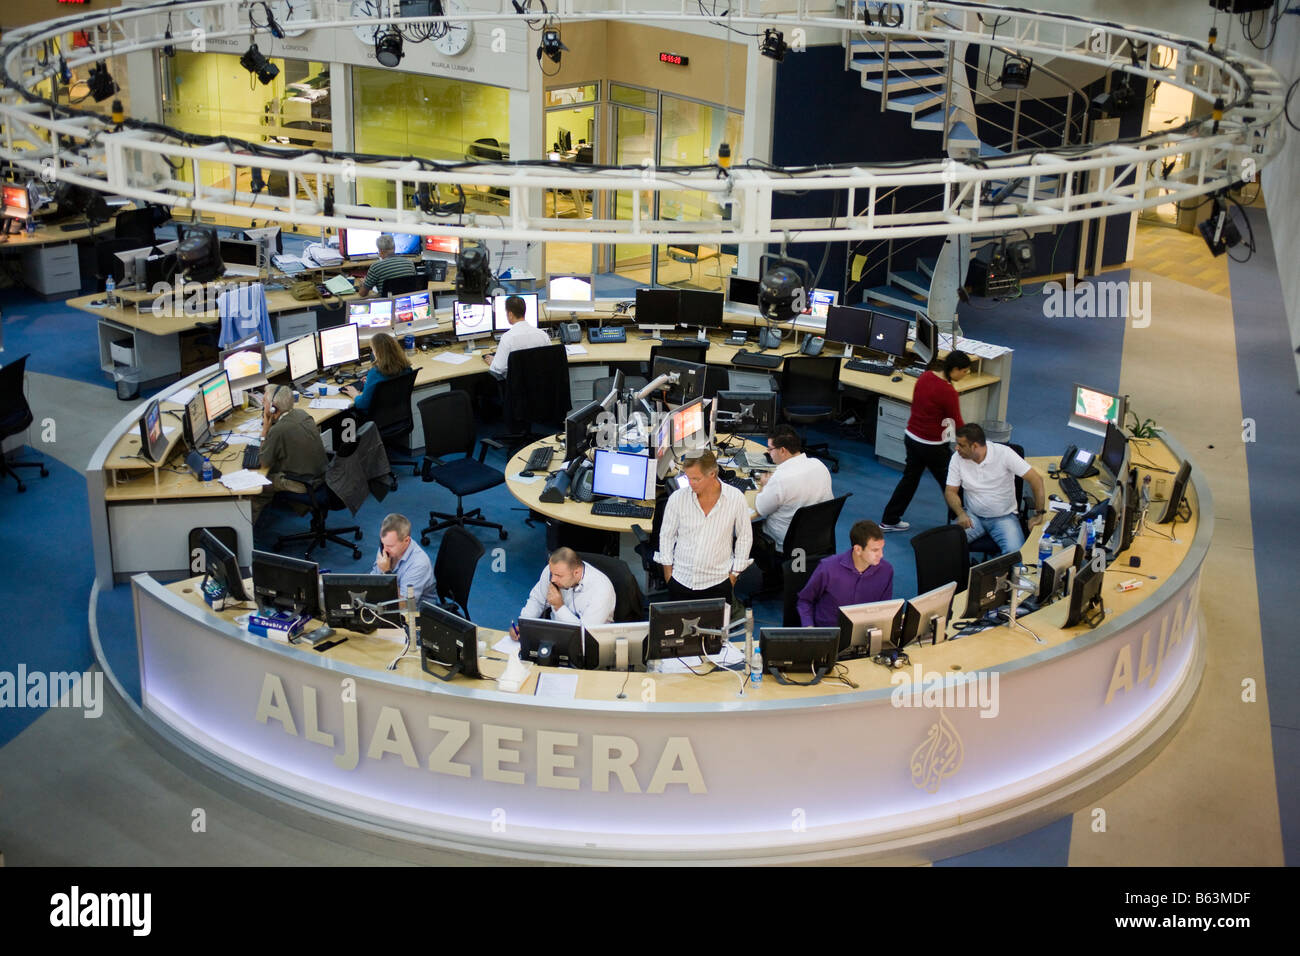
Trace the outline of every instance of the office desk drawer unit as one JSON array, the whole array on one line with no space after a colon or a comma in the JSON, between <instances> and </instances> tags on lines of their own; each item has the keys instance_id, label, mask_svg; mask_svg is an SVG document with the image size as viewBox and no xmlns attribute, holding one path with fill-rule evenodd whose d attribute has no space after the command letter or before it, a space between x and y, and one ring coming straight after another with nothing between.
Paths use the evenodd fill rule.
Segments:
<instances>
[{"instance_id":1,"label":"office desk drawer unit","mask_svg":"<svg viewBox=\"0 0 1300 956\"><path fill-rule=\"evenodd\" d=\"M22 259L26 282L34 290L43 296L62 295L79 291L80 279L78 248L73 242L64 244L38 246L23 251Z\"/></svg>"},{"instance_id":2,"label":"office desk drawer unit","mask_svg":"<svg viewBox=\"0 0 1300 956\"><path fill-rule=\"evenodd\" d=\"M904 434L910 414L910 405L882 397L878 401L874 446L877 460L887 464L902 466L906 460L906 451L904 441Z\"/></svg>"}]
</instances>

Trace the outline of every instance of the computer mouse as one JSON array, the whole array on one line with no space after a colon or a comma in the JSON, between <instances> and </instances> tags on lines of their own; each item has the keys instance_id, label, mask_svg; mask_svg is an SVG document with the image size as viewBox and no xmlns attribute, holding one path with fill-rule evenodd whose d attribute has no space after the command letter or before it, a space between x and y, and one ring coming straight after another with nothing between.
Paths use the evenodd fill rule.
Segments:
<instances>
[{"instance_id":1,"label":"computer mouse","mask_svg":"<svg viewBox=\"0 0 1300 956\"><path fill-rule=\"evenodd\" d=\"M891 382L898 382L902 380L903 376L896 374L891 377Z\"/></svg>"},{"instance_id":2,"label":"computer mouse","mask_svg":"<svg viewBox=\"0 0 1300 956\"><path fill-rule=\"evenodd\" d=\"M526 478L530 478L534 477L534 473L530 470L524 470L519 473L519 477Z\"/></svg>"},{"instance_id":3,"label":"computer mouse","mask_svg":"<svg viewBox=\"0 0 1300 956\"><path fill-rule=\"evenodd\" d=\"M1059 495L1053 494L1049 494L1049 500L1054 501L1062 501L1063 499Z\"/></svg>"}]
</instances>

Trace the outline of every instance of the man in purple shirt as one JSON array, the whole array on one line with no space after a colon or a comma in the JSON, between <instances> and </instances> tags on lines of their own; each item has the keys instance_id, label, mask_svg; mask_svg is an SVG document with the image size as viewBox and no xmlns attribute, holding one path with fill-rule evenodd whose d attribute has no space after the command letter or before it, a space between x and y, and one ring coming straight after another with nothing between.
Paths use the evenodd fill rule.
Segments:
<instances>
[{"instance_id":1,"label":"man in purple shirt","mask_svg":"<svg viewBox=\"0 0 1300 956\"><path fill-rule=\"evenodd\" d=\"M863 520L854 524L850 531L851 547L849 551L824 558L818 565L805 587L799 592L797 607L802 627L829 627L838 625L838 609L843 606L887 600L892 597L893 568L883 557L884 533L875 521Z\"/></svg>"}]
</instances>

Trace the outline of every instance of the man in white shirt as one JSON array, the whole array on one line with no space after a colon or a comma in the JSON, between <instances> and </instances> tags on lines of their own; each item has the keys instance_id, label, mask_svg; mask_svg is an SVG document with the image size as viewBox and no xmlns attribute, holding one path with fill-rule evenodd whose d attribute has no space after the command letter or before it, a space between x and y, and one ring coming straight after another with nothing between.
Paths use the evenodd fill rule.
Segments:
<instances>
[{"instance_id":1,"label":"man in white shirt","mask_svg":"<svg viewBox=\"0 0 1300 956\"><path fill-rule=\"evenodd\" d=\"M510 327L501 337L496 351L484 354L484 360L489 362L491 374L503 380L507 376L509 356L512 352L550 345L552 341L547 333L525 321L526 307L524 300L518 296L511 296L506 299L505 307Z\"/></svg>"},{"instance_id":2,"label":"man in white shirt","mask_svg":"<svg viewBox=\"0 0 1300 956\"><path fill-rule=\"evenodd\" d=\"M763 473L758 480L760 489L756 498L755 507L759 515L765 518L764 531L772 540L778 553L785 554L785 536L794 514L799 508L833 498L831 473L822 462L803 453L800 438L793 428L787 425L778 425L768 438L769 455L777 466L773 471Z\"/></svg>"},{"instance_id":3,"label":"man in white shirt","mask_svg":"<svg viewBox=\"0 0 1300 956\"><path fill-rule=\"evenodd\" d=\"M719 480L717 460L712 451L706 450L687 461L683 469L690 486L675 491L666 503L655 560L662 565L671 598L675 600L716 597L732 598L736 578L749 566L752 537L748 505L742 492Z\"/></svg>"},{"instance_id":4,"label":"man in white shirt","mask_svg":"<svg viewBox=\"0 0 1300 956\"><path fill-rule=\"evenodd\" d=\"M1008 446L997 443L987 444L983 429L978 424L967 424L956 431L956 452L950 462L944 496L970 542L988 532L1005 554L1020 550L1026 540L1018 519L1014 480L1018 476L1024 477L1033 490L1035 503L1028 522L1031 529L1041 523L1045 500L1043 477ZM957 493L964 488L964 505Z\"/></svg>"},{"instance_id":5,"label":"man in white shirt","mask_svg":"<svg viewBox=\"0 0 1300 956\"><path fill-rule=\"evenodd\" d=\"M549 612L549 619L566 623L578 623L586 626L610 623L613 619L616 601L614 588L608 577L595 567L582 561L573 549L561 546L551 553L548 564L519 614L519 618L541 618ZM510 633L515 640L519 639L517 627L512 625Z\"/></svg>"}]
</instances>

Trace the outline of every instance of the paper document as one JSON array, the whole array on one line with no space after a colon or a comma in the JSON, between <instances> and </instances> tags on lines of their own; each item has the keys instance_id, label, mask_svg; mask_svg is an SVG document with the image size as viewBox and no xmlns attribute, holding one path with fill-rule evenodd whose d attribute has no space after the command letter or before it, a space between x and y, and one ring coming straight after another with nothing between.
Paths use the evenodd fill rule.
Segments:
<instances>
[{"instance_id":1,"label":"paper document","mask_svg":"<svg viewBox=\"0 0 1300 956\"><path fill-rule=\"evenodd\" d=\"M509 476L510 480L520 483L532 483L542 479L543 476L535 473L530 476L525 477L520 473Z\"/></svg>"},{"instance_id":2,"label":"paper document","mask_svg":"<svg viewBox=\"0 0 1300 956\"><path fill-rule=\"evenodd\" d=\"M460 365L476 357L475 355L463 352L446 351L437 353L432 356L433 360L455 365Z\"/></svg>"},{"instance_id":3,"label":"paper document","mask_svg":"<svg viewBox=\"0 0 1300 956\"><path fill-rule=\"evenodd\" d=\"M518 652L519 644L507 631L492 648L495 651L511 656L517 656Z\"/></svg>"},{"instance_id":4,"label":"paper document","mask_svg":"<svg viewBox=\"0 0 1300 956\"><path fill-rule=\"evenodd\" d=\"M183 388L173 393L167 400L174 403L185 407L194 397L197 393L197 390L192 388Z\"/></svg>"},{"instance_id":5,"label":"paper document","mask_svg":"<svg viewBox=\"0 0 1300 956\"><path fill-rule=\"evenodd\" d=\"M352 400L348 398L339 397L341 398L315 398L310 401L309 407L313 409L346 409L352 407Z\"/></svg>"},{"instance_id":6,"label":"paper document","mask_svg":"<svg viewBox=\"0 0 1300 956\"><path fill-rule=\"evenodd\" d=\"M327 280L325 284L328 290L336 295L352 294L356 291L350 280L346 276L340 275L336 275Z\"/></svg>"},{"instance_id":7,"label":"paper document","mask_svg":"<svg viewBox=\"0 0 1300 956\"><path fill-rule=\"evenodd\" d=\"M224 474L219 480L221 484L230 490L235 492L254 490L272 483L259 472L248 469L241 469L234 472Z\"/></svg>"},{"instance_id":8,"label":"paper document","mask_svg":"<svg viewBox=\"0 0 1300 956\"><path fill-rule=\"evenodd\" d=\"M697 672L708 666L700 657L685 657L662 660L660 666L660 673L686 673L693 669ZM731 642L724 642L721 653L708 658L715 664L721 666L732 666L741 664L744 660L743 652Z\"/></svg>"},{"instance_id":9,"label":"paper document","mask_svg":"<svg viewBox=\"0 0 1300 956\"><path fill-rule=\"evenodd\" d=\"M860 281L862 273L867 261L866 256L859 254L855 254L851 262L851 271L850 276L852 281L856 282Z\"/></svg>"},{"instance_id":10,"label":"paper document","mask_svg":"<svg viewBox=\"0 0 1300 956\"><path fill-rule=\"evenodd\" d=\"M587 354L587 350L584 346L577 344L567 344L565 346L566 354L571 356Z\"/></svg>"},{"instance_id":11,"label":"paper document","mask_svg":"<svg viewBox=\"0 0 1300 956\"><path fill-rule=\"evenodd\" d=\"M579 674L563 674L539 673L534 696L543 697L573 700L576 696Z\"/></svg>"}]
</instances>

